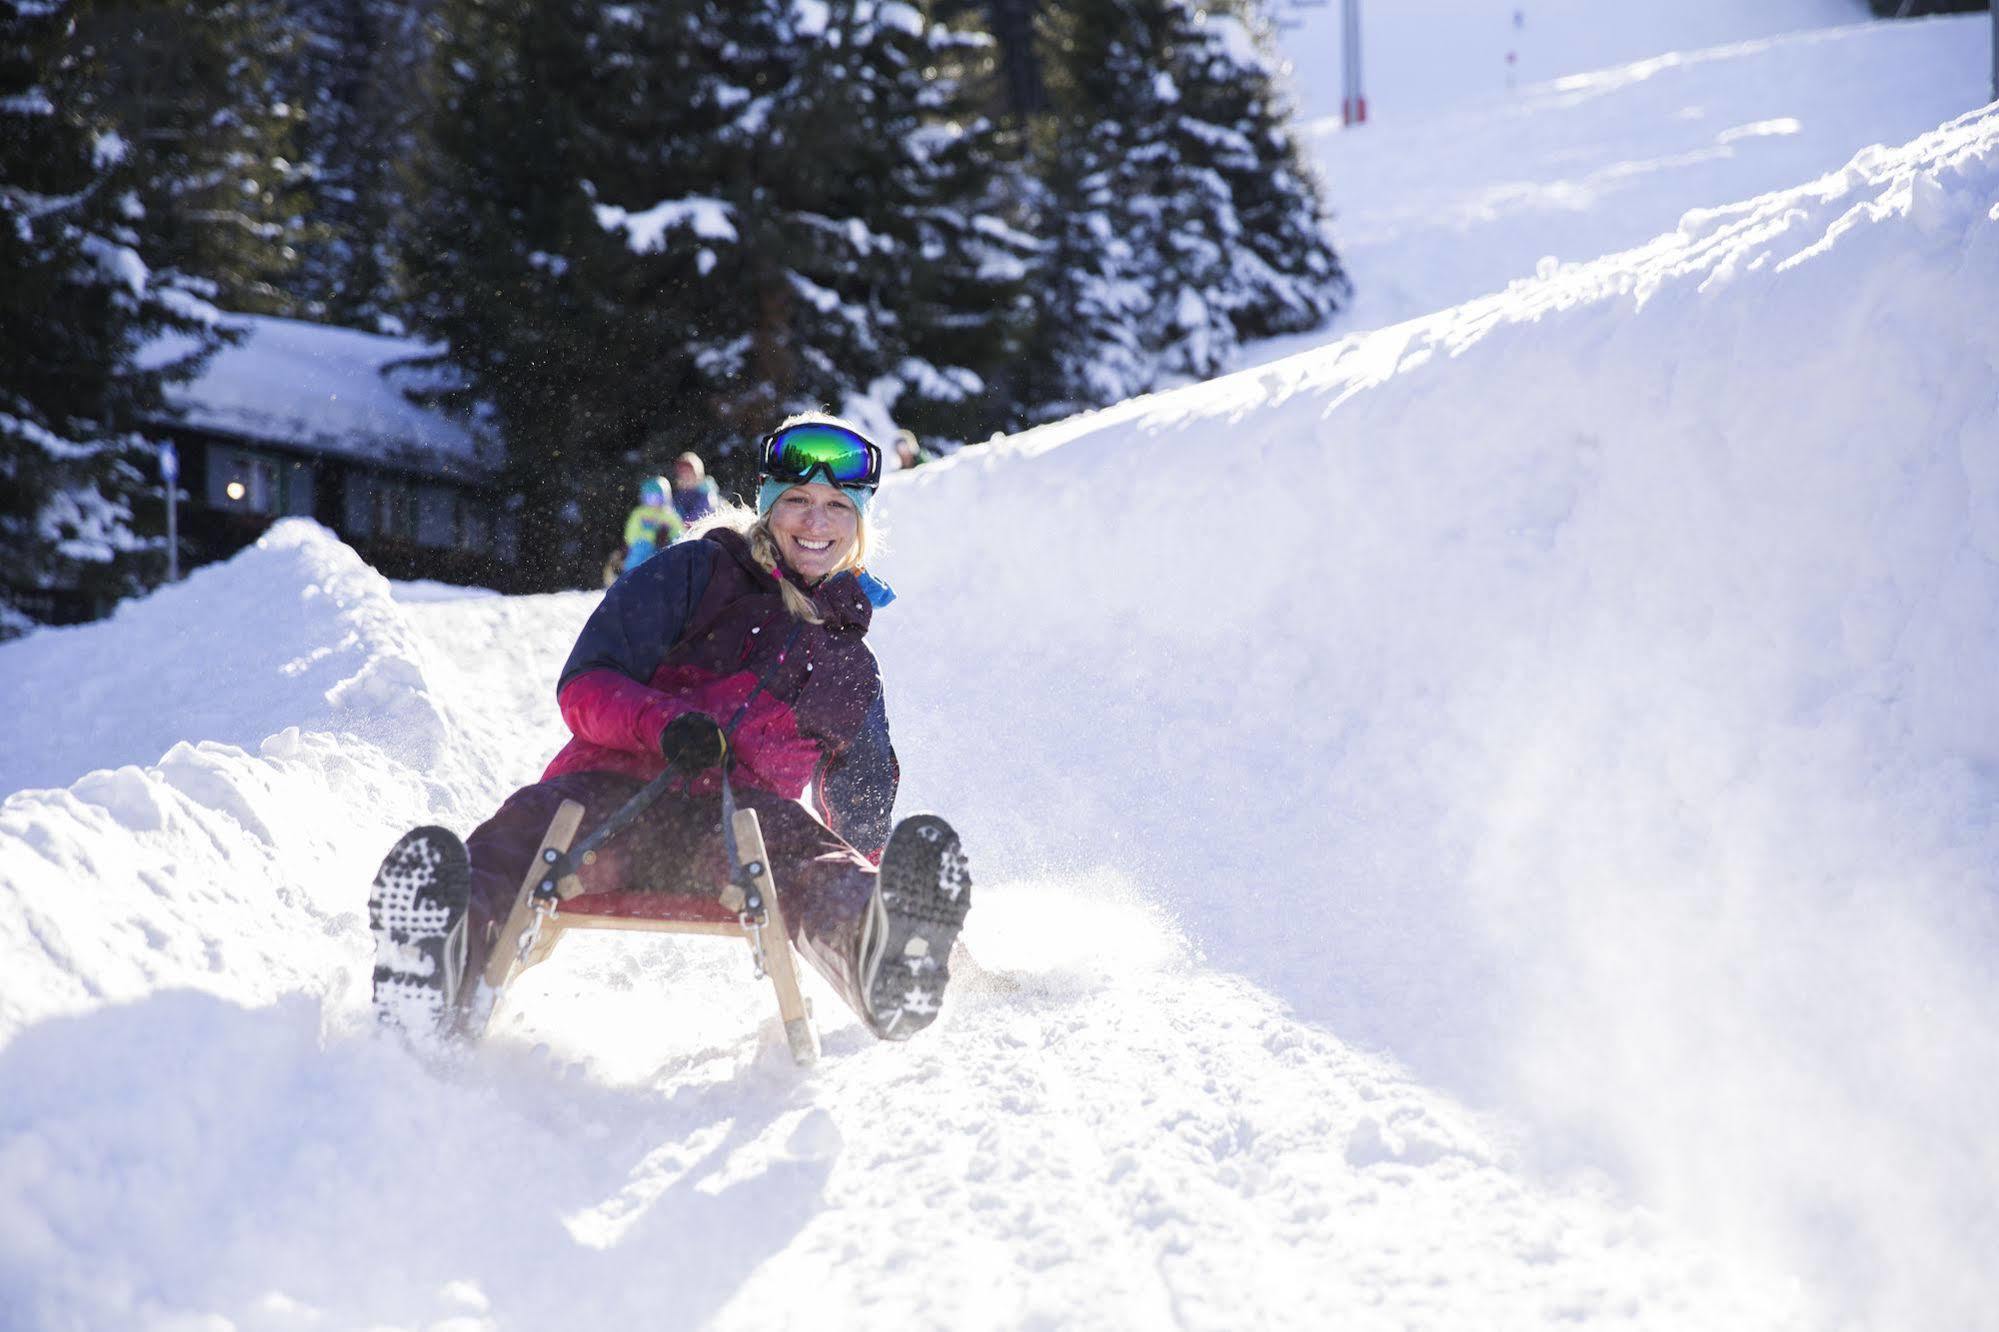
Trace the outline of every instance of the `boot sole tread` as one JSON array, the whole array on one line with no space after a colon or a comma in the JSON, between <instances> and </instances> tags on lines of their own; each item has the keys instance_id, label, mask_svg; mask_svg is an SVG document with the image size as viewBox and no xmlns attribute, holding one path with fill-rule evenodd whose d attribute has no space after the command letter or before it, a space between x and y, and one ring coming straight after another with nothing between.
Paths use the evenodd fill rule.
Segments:
<instances>
[{"instance_id":1,"label":"boot sole tread","mask_svg":"<svg viewBox=\"0 0 1999 1332\"><path fill-rule=\"evenodd\" d=\"M447 829L428 825L406 833L386 855L371 885L368 907L370 928L376 943L372 996L379 1020L410 1033L437 1031L456 996L449 992L453 978L446 951L452 932L463 924L469 896L470 866L462 841Z\"/></svg>"},{"instance_id":2,"label":"boot sole tread","mask_svg":"<svg viewBox=\"0 0 1999 1332\"><path fill-rule=\"evenodd\" d=\"M971 881L960 841L947 822L935 816L918 815L899 824L884 857L880 890L887 923L887 942L867 998L877 1032L891 1039L907 1039L936 1019L949 978L949 955L969 911ZM923 844L929 855L897 854L897 845L913 841ZM919 938L924 945L915 957L908 955L908 945Z\"/></svg>"}]
</instances>

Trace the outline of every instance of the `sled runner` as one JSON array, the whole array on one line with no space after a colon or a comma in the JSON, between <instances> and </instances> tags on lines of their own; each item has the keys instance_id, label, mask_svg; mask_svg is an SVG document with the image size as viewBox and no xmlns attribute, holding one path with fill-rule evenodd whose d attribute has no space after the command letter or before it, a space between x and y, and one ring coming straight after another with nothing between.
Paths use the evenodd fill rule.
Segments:
<instances>
[{"instance_id":1,"label":"sled runner","mask_svg":"<svg viewBox=\"0 0 1999 1332\"><path fill-rule=\"evenodd\" d=\"M574 860L569 853L585 810L577 801L564 801L553 818L487 963L483 978L495 1005L520 972L548 958L566 933L573 930L619 930L742 938L749 944L758 977L768 976L773 984L789 1050L798 1065L815 1063L821 1048L798 978L797 960L770 870L760 826L754 809L730 810L726 825L733 831L732 878L713 899L660 895L585 892L574 871L592 861L595 842L614 829L602 828Z\"/></svg>"}]
</instances>

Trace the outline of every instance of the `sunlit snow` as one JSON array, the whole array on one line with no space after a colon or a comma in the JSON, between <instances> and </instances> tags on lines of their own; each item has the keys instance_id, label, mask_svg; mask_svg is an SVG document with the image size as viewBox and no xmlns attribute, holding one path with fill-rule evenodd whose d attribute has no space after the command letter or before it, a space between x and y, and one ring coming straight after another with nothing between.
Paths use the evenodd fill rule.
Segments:
<instances>
[{"instance_id":1,"label":"sunlit snow","mask_svg":"<svg viewBox=\"0 0 1999 1332\"><path fill-rule=\"evenodd\" d=\"M511 598L384 581L328 533L300 519L102 622L0 645L0 708L18 721L0 755L0 1155L0 1326L40 1329L863 1327L1957 1328L1988 1322L1993 1302L1999 809L1999 108L1977 111L1980 16L1765 43L1533 93L1516 142L1444 116L1383 145L1338 226L1381 225L1342 253L1380 313L1251 370L1056 424L890 477L876 506L899 599L874 624L905 781L898 811L944 810L963 831L977 877L966 948L943 1018L907 1046L875 1043L813 978L825 1061L794 1070L743 949L706 942L580 938L518 985L480 1049L428 1064L371 1030L365 884L395 834L423 821L469 830L562 744L553 681L594 593ZM1620 99L1695 74L1701 116L1678 121ZM1333 196L1363 137L1320 136ZM1863 64L1903 67L1872 102L1841 80ZM1740 178L1680 155L1777 153ZM1526 215L1563 218L1560 241L1531 247ZM1636 180L1669 217L1622 207ZM1693 126L1677 145L1621 124Z\"/></svg>"}]
</instances>

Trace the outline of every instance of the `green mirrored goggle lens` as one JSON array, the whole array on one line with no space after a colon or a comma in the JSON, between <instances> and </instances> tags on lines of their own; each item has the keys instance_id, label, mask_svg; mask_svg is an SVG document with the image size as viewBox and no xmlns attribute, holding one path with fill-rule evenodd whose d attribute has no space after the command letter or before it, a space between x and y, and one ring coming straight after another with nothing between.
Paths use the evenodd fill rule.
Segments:
<instances>
[{"instance_id":1,"label":"green mirrored goggle lens","mask_svg":"<svg viewBox=\"0 0 1999 1332\"><path fill-rule=\"evenodd\" d=\"M850 431L831 426L807 424L779 431L766 438L762 461L764 473L775 479L805 484L821 473L830 485L876 486L880 475L880 453L873 445Z\"/></svg>"}]
</instances>

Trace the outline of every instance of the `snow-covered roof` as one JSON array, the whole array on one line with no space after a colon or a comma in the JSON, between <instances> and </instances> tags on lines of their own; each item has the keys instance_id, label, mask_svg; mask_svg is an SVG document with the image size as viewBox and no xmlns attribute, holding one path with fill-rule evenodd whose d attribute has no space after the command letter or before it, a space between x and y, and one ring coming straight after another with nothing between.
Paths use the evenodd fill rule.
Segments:
<instances>
[{"instance_id":1,"label":"snow-covered roof","mask_svg":"<svg viewBox=\"0 0 1999 1332\"><path fill-rule=\"evenodd\" d=\"M231 315L225 325L243 330L241 339L214 352L196 378L168 387L167 398L178 422L224 434L348 458L397 464L433 473L488 475L499 467L503 454L497 440L438 410L410 401L404 391L444 386L438 368L421 363L441 350L437 344L273 317ZM184 335L171 335L154 344L147 358L155 363L187 353L193 342Z\"/></svg>"}]
</instances>

